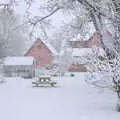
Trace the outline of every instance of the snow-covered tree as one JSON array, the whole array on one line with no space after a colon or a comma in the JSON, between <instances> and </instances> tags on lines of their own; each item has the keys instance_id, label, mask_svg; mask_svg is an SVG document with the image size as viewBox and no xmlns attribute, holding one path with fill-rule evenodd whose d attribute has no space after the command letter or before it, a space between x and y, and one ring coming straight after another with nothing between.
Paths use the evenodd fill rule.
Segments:
<instances>
[{"instance_id":1,"label":"snow-covered tree","mask_svg":"<svg viewBox=\"0 0 120 120\"><path fill-rule=\"evenodd\" d=\"M71 65L73 61L73 56L72 58L71 51L66 49L62 51L61 52L61 53L55 57L53 61L53 65L56 65L57 71L59 74L60 75L64 75L65 73L66 72L67 72L70 67L70 65Z\"/></svg>"},{"instance_id":2,"label":"snow-covered tree","mask_svg":"<svg viewBox=\"0 0 120 120\"><path fill-rule=\"evenodd\" d=\"M112 4L112 0L98 0L100 1L92 0L51 0L46 0L39 3L40 5L39 10L40 8L40 15L38 16L31 14L32 4L37 1L29 0L25 0L27 7L28 5L26 12L27 19L26 20L30 25L32 29L31 32L33 33L39 26L39 30L41 28L44 30L41 26L49 25L51 19L49 18L51 17L56 13L58 12L69 13L69 15L72 15L74 19L71 21L75 21L73 23L69 23L71 27L76 29L73 30L77 29L80 32L81 29L85 27L82 27L87 23L91 21L92 21L93 24L96 30L100 35L100 39L101 45L106 52L109 57L113 56L114 52L112 50L108 49L106 45L104 43L102 36L102 32L104 25L103 25L105 20L113 20L114 18L114 11L112 7L113 3ZM69 29L70 31L71 29L71 28Z\"/></svg>"},{"instance_id":3,"label":"snow-covered tree","mask_svg":"<svg viewBox=\"0 0 120 120\"><path fill-rule=\"evenodd\" d=\"M19 55L23 54L23 51L25 46L25 42L27 39L27 28L26 30L25 26L20 26L22 27L16 28L16 27L21 24L20 17L19 15L15 14L16 13L12 10L4 9L0 9L0 57L2 57L12 55Z\"/></svg>"},{"instance_id":4,"label":"snow-covered tree","mask_svg":"<svg viewBox=\"0 0 120 120\"><path fill-rule=\"evenodd\" d=\"M120 38L120 1L118 0L45 0L40 2L40 8L39 6L40 14L41 15L37 16L32 14L31 13L32 4L36 1L30 0L24 0L27 6L26 13L26 22L24 23L28 23L31 27L32 31L31 33L33 33L35 29L39 28L38 27L43 29L44 28L40 26L42 25L43 26L50 25L50 20L49 18L55 14L57 12L61 12L68 13L74 16L75 19L72 20L74 24L69 23L72 28L77 29L80 33L80 31L86 23L91 22L92 22L97 33L99 34L100 38L100 42L101 46L104 50L106 52L106 56L104 57L100 57L96 54L96 52L94 57L92 57L90 71L94 72L93 71L93 70L97 72L102 71L108 72L112 75L111 78L113 85L118 89L119 87L119 80L120 80L118 67L120 64ZM112 37L112 41L106 41L105 35L104 34L105 30L111 30ZM106 78L104 79L108 79L108 77ZM118 90L116 91L118 94ZM67 35L64 36L67 37Z\"/></svg>"}]
</instances>

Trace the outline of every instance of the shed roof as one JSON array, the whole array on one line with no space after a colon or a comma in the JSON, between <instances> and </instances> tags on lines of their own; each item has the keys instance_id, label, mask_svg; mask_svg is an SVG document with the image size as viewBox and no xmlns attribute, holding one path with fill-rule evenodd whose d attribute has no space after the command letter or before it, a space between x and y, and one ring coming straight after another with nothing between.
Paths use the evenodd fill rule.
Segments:
<instances>
[{"instance_id":1,"label":"shed roof","mask_svg":"<svg viewBox=\"0 0 120 120\"><path fill-rule=\"evenodd\" d=\"M32 48L33 50L33 47L41 43L42 42L50 51L53 55L58 55L58 52L57 51L52 45L49 41L44 40L37 38L36 42L35 40L34 42L29 48L25 54L26 55Z\"/></svg>"},{"instance_id":2,"label":"shed roof","mask_svg":"<svg viewBox=\"0 0 120 120\"><path fill-rule=\"evenodd\" d=\"M28 57L24 56L26 57L16 56L18 57L5 57L4 60L3 64L6 65L13 65L11 66L20 65L32 65L34 60L34 58L32 57Z\"/></svg>"}]
</instances>

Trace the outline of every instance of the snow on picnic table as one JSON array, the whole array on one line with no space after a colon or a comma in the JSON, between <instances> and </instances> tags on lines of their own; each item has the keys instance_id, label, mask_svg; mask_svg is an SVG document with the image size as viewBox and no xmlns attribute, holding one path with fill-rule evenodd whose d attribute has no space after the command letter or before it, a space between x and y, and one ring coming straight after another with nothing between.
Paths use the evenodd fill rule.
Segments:
<instances>
[{"instance_id":1,"label":"snow on picnic table","mask_svg":"<svg viewBox=\"0 0 120 120\"><path fill-rule=\"evenodd\" d=\"M25 80L21 78L7 78L5 84L0 84L0 120L120 120L120 113L116 112L114 109L116 101L116 96L111 92L106 90L102 93L100 89L96 89L85 83L84 80L83 74L79 75L74 76L76 77L63 77L58 83L58 87L54 88L47 87L47 88L42 87L36 88L32 88L31 80Z\"/></svg>"}]
</instances>

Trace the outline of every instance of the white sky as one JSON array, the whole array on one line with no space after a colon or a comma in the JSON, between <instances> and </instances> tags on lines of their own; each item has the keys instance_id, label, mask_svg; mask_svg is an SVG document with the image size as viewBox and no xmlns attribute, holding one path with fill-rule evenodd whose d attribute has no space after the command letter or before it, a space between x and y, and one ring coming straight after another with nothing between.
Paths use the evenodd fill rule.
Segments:
<instances>
[{"instance_id":1,"label":"white sky","mask_svg":"<svg viewBox=\"0 0 120 120\"><path fill-rule=\"evenodd\" d=\"M48 36L48 37L52 38L53 34L57 31L59 31L60 27L65 23L67 23L71 21L72 20L72 16L68 15L67 17L66 14L64 16L62 12L58 12L56 13L49 18L53 21L51 21L52 26L54 26L54 28L50 28L50 29L46 31ZM38 2L32 5L32 8L30 12L35 16L39 16L41 14L39 10L38 10L40 6L41 1L38 1ZM26 7L25 3L21 1L16 9L16 11L20 14L22 15L20 16L23 16L25 12ZM87 39L92 35L95 30L94 31L93 26L91 26L90 30L89 28L89 33L87 34L86 39ZM46 15L41 15L44 16Z\"/></svg>"},{"instance_id":2,"label":"white sky","mask_svg":"<svg viewBox=\"0 0 120 120\"><path fill-rule=\"evenodd\" d=\"M58 11L58 12L51 16L50 18L52 21L51 22L54 27L54 29L49 30L48 34L51 36L51 33L52 35L54 31L59 30L60 26L64 24L65 23L69 22L71 20L71 16L66 16L62 14L62 13ZM24 15L26 7L24 2L20 2L19 6L16 8L16 10L19 14ZM39 16L41 14L39 10L38 11L39 5L40 4L33 4L31 11L31 13L35 16ZM42 16L44 16L43 14Z\"/></svg>"}]
</instances>

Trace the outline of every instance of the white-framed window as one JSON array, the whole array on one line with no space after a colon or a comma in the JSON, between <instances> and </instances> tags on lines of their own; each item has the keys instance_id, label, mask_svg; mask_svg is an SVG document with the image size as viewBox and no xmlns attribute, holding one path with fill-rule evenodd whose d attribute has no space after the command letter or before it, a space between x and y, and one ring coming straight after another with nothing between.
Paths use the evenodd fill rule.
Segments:
<instances>
[{"instance_id":1,"label":"white-framed window","mask_svg":"<svg viewBox=\"0 0 120 120\"><path fill-rule=\"evenodd\" d=\"M36 65L39 65L40 64L40 60L38 59L36 59Z\"/></svg>"}]
</instances>

